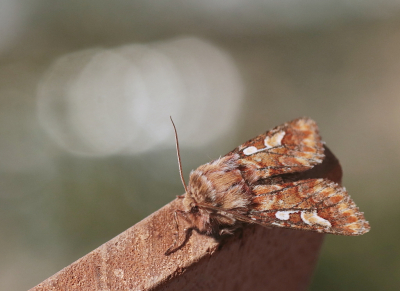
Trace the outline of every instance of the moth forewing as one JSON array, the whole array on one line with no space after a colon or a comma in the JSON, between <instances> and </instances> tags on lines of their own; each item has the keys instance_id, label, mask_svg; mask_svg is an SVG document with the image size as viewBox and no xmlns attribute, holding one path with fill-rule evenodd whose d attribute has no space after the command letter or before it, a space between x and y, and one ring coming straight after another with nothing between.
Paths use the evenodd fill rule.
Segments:
<instances>
[{"instance_id":1,"label":"moth forewing","mask_svg":"<svg viewBox=\"0 0 400 291\"><path fill-rule=\"evenodd\" d=\"M244 143L223 157L201 166L191 172L188 186L184 182L181 165L179 167L182 181L186 191L182 201L184 209L175 211L176 240L165 254L170 254L183 246L190 236L192 229L204 234L213 235L230 234L244 223L254 223L269 227L282 227L345 235L359 235L368 232L371 227L343 187L326 179L284 180L286 174L300 173L309 170L324 160L324 148L315 122L308 118L299 118L275 128ZM180 246L176 247L179 236L179 216L192 226L185 229L185 240ZM176 130L174 125L177 147L178 160L180 165L180 155Z\"/></svg>"}]
</instances>

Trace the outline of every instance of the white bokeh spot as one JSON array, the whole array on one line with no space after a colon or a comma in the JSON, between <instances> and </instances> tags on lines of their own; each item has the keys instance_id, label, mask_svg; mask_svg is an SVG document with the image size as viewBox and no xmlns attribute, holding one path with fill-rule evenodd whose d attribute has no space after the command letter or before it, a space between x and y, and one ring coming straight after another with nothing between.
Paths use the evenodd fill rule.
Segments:
<instances>
[{"instance_id":1,"label":"white bokeh spot","mask_svg":"<svg viewBox=\"0 0 400 291\"><path fill-rule=\"evenodd\" d=\"M173 117L178 127L181 145L190 146L204 146L220 136L229 134L237 120L243 96L243 84L236 67L230 57L224 52L211 44L199 39L190 37L144 45L136 44L123 46L112 49L92 49L73 53L61 57L51 66L40 84L38 92L38 116L42 126L61 147L74 154L89 155L136 154L158 147L173 145L174 138L169 116Z\"/></svg>"}]
</instances>

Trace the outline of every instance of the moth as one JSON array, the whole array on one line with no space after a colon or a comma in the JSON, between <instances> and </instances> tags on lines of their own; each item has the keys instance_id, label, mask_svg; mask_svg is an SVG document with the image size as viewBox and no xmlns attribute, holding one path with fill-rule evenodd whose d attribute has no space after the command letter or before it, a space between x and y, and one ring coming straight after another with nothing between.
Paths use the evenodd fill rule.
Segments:
<instances>
[{"instance_id":1,"label":"moth","mask_svg":"<svg viewBox=\"0 0 400 291\"><path fill-rule=\"evenodd\" d=\"M298 179L296 174L309 170L324 160L324 144L321 139L316 123L309 118L299 118L279 126L246 142L224 156L201 166L190 173L189 184L184 183L176 128L174 124L179 169L182 182L186 192L181 197L184 210L175 210L174 215L176 227L175 241L164 254L168 255L178 250L189 238L192 230L209 235L218 235L231 234L245 223L253 223L268 227L280 227L351 236L364 234L370 230L369 224L348 194L345 188L336 183L325 178L316 178ZM176 248L179 236L179 219L184 219L191 226L185 230L186 240Z\"/></svg>"}]
</instances>

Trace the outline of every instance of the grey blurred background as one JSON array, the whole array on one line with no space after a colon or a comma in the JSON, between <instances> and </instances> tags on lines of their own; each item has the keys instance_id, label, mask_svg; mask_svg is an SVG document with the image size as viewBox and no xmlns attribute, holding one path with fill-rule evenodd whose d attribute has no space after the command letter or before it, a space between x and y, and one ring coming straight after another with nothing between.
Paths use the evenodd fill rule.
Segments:
<instances>
[{"instance_id":1,"label":"grey blurred background","mask_svg":"<svg viewBox=\"0 0 400 291\"><path fill-rule=\"evenodd\" d=\"M343 184L371 223L372 232L360 237L327 236L310 290L400 290L399 220L400 154L400 1L316 1L249 0L203 1L97 1L0 0L0 290L23 290L32 287L126 229L184 192L178 173L172 126L169 120L171 114L178 128L185 176L192 169L230 151L241 143L277 125L301 116L310 116L318 122L324 140L341 162L344 172Z\"/></svg>"}]
</instances>

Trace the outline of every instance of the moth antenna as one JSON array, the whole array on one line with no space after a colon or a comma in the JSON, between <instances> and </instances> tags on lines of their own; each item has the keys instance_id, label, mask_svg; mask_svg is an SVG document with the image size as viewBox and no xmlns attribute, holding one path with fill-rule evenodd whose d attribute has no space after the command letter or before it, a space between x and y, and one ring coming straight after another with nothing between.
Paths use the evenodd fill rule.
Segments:
<instances>
[{"instance_id":1,"label":"moth antenna","mask_svg":"<svg viewBox=\"0 0 400 291\"><path fill-rule=\"evenodd\" d=\"M174 123L171 116L170 115L170 119L174 128L176 144L177 155L178 161L179 169L181 180L183 184L185 191L186 194L187 192L187 186L184 179L182 169L180 153L178 138L177 131Z\"/></svg>"}]
</instances>

